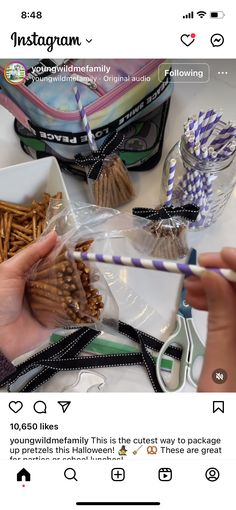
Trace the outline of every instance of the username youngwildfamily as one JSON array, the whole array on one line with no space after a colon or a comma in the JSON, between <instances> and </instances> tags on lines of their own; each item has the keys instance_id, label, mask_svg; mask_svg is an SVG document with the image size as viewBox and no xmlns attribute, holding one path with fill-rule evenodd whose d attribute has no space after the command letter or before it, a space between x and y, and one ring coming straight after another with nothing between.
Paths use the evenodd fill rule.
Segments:
<instances>
[{"instance_id":1,"label":"username youngwildfamily","mask_svg":"<svg viewBox=\"0 0 236 510\"><path fill-rule=\"evenodd\" d=\"M35 32L29 35L25 36L18 35L17 31L11 34L11 38L14 47L19 46L43 46L47 47L47 52L52 52L55 45L60 46L81 46L82 42L80 36L44 36L40 35Z\"/></svg>"}]
</instances>

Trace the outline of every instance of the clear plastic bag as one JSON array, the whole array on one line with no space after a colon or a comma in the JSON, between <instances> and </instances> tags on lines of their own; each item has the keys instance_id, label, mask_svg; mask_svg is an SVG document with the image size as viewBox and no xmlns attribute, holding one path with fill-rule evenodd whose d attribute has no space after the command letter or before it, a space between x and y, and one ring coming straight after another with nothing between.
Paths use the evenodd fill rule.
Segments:
<instances>
[{"instance_id":1,"label":"clear plastic bag","mask_svg":"<svg viewBox=\"0 0 236 510\"><path fill-rule=\"evenodd\" d=\"M91 202L99 206L115 208L127 203L133 199L135 195L134 188L130 176L121 159L116 153L108 156L103 160L101 168L98 173L91 171L88 172L88 183Z\"/></svg>"},{"instance_id":2,"label":"clear plastic bag","mask_svg":"<svg viewBox=\"0 0 236 510\"><path fill-rule=\"evenodd\" d=\"M141 234L143 225L147 224L146 220L127 214L122 214L115 210L97 207L89 204L78 204L57 200L52 200L49 206L46 222L46 226L43 237L53 230L58 233L58 244L52 253L34 266L28 276L27 283L28 298L33 314L45 327L53 329L63 327L76 327L84 325L97 326L101 329L101 324L110 323L114 328L119 315L118 305L112 294L98 265L80 261L76 262L66 257L67 250L80 251L111 252L111 243L122 253L132 255L132 246L126 233L135 231Z\"/></svg>"},{"instance_id":3,"label":"clear plastic bag","mask_svg":"<svg viewBox=\"0 0 236 510\"><path fill-rule=\"evenodd\" d=\"M182 258L186 256L188 252L188 248L186 236L186 222L181 219L177 218L165 219L167 220L153 221L152 224L148 228L154 239L152 250L150 254L154 257L169 259L175 259Z\"/></svg>"},{"instance_id":4,"label":"clear plastic bag","mask_svg":"<svg viewBox=\"0 0 236 510\"><path fill-rule=\"evenodd\" d=\"M134 214L135 214L149 218L149 222L143 229L142 240L139 232L138 237L136 233L132 234L134 243L137 248L138 249L148 255L156 258L173 259L177 259L185 257L189 250L187 242L187 226L188 222L182 217L174 216L170 214L168 218L168 208L162 207L154 209L137 208L133 210Z\"/></svg>"},{"instance_id":5,"label":"clear plastic bag","mask_svg":"<svg viewBox=\"0 0 236 510\"><path fill-rule=\"evenodd\" d=\"M111 308L116 314L116 304L112 299L108 289L106 289L101 275L95 270L84 263L72 261L67 259L66 254L67 249L71 249L81 251L87 251L92 243L92 239L81 241L75 244L61 239L60 246L52 253L33 268L28 278L27 285L28 298L34 315L44 326L54 329L58 327L89 325L96 324L102 320L103 311L109 294Z\"/></svg>"}]
</instances>

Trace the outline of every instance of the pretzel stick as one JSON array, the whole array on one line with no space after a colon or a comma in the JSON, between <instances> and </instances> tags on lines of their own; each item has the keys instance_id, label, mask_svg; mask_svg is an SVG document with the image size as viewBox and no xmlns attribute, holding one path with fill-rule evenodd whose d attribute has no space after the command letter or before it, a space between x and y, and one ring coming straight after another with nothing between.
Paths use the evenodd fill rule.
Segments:
<instances>
[{"instance_id":1,"label":"pretzel stick","mask_svg":"<svg viewBox=\"0 0 236 510\"><path fill-rule=\"evenodd\" d=\"M32 229L27 228L26 226L21 226L23 225L13 222L12 223L12 228L13 230L17 230L27 234L27 233L30 234L32 233Z\"/></svg>"},{"instance_id":2,"label":"pretzel stick","mask_svg":"<svg viewBox=\"0 0 236 510\"><path fill-rule=\"evenodd\" d=\"M7 219L7 223L5 233L4 248L4 252L3 257L4 255L4 260L7 260L9 244L10 235L12 222L13 216L11 213Z\"/></svg>"},{"instance_id":3,"label":"pretzel stick","mask_svg":"<svg viewBox=\"0 0 236 510\"><path fill-rule=\"evenodd\" d=\"M4 261L4 257L3 242L1 236L0 239L0 262L3 262Z\"/></svg>"},{"instance_id":4,"label":"pretzel stick","mask_svg":"<svg viewBox=\"0 0 236 510\"><path fill-rule=\"evenodd\" d=\"M15 208L13 207L1 205L0 208L0 209L4 211L9 212L23 216L27 213L23 211ZM28 209L27 210L28 212Z\"/></svg>"},{"instance_id":5,"label":"pretzel stick","mask_svg":"<svg viewBox=\"0 0 236 510\"><path fill-rule=\"evenodd\" d=\"M8 212L5 212L4 215L4 239L6 236L7 227L8 221Z\"/></svg>"},{"instance_id":6,"label":"pretzel stick","mask_svg":"<svg viewBox=\"0 0 236 510\"><path fill-rule=\"evenodd\" d=\"M1 214L0 223L0 236L3 238L5 234L4 233L4 218L3 214Z\"/></svg>"},{"instance_id":7,"label":"pretzel stick","mask_svg":"<svg viewBox=\"0 0 236 510\"><path fill-rule=\"evenodd\" d=\"M37 272L35 276L35 280L39 280L44 279L44 278L49 276L58 272L61 272L62 276L69 268L69 264L67 263L60 262L55 264L54 264L51 266Z\"/></svg>"},{"instance_id":8,"label":"pretzel stick","mask_svg":"<svg viewBox=\"0 0 236 510\"><path fill-rule=\"evenodd\" d=\"M45 290L46 293L47 291L53 294L53 295L57 295L62 296L64 291L62 289L58 289L57 287L41 281L36 280L32 280L29 284L30 287L33 288Z\"/></svg>"},{"instance_id":9,"label":"pretzel stick","mask_svg":"<svg viewBox=\"0 0 236 510\"><path fill-rule=\"evenodd\" d=\"M33 238L36 242L37 236L37 232L36 217L36 213L37 215L36 211L33 211L32 221L33 237Z\"/></svg>"},{"instance_id":10,"label":"pretzel stick","mask_svg":"<svg viewBox=\"0 0 236 510\"><path fill-rule=\"evenodd\" d=\"M23 240L27 241L31 242L33 240L32 236L28 236L22 232L17 230L15 230L14 232L13 230L12 236L16 237L20 239L25 239Z\"/></svg>"},{"instance_id":11,"label":"pretzel stick","mask_svg":"<svg viewBox=\"0 0 236 510\"><path fill-rule=\"evenodd\" d=\"M37 226L37 239L39 238L42 232L42 227L41 229L42 225L42 220L40 220Z\"/></svg>"},{"instance_id":12,"label":"pretzel stick","mask_svg":"<svg viewBox=\"0 0 236 510\"><path fill-rule=\"evenodd\" d=\"M4 209L4 207L5 207L18 210L18 211L22 211L27 212L29 211L29 207L23 206L17 205L19 204L14 204L10 202L1 200L0 203L0 209Z\"/></svg>"},{"instance_id":13,"label":"pretzel stick","mask_svg":"<svg viewBox=\"0 0 236 510\"><path fill-rule=\"evenodd\" d=\"M63 297L59 296L56 294L51 294L51 293L41 289L35 289L31 288L31 295L34 300L37 296L43 298L47 298L58 303L62 303L64 302Z\"/></svg>"}]
</instances>

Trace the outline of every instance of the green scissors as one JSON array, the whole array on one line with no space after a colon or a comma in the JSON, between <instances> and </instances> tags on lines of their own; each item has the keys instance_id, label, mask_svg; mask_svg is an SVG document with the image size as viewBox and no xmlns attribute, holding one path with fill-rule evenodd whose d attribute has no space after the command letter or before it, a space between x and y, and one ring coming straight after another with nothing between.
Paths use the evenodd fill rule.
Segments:
<instances>
[{"instance_id":1,"label":"green scissors","mask_svg":"<svg viewBox=\"0 0 236 510\"><path fill-rule=\"evenodd\" d=\"M159 353L156 364L156 371L158 380L161 387L164 392L178 391L182 390L186 383L189 382L192 386L197 387L198 379L194 374L194 370L193 369L196 359L200 357L203 359L205 348L195 328L192 317L192 307L186 303L185 298L186 291L183 284L181 292L180 302L177 314L177 326L175 331L163 345ZM182 348L182 357L180 363L178 382L177 387L173 389L169 389L163 378L161 371L161 367L162 359L165 354L166 350L170 345L175 344ZM197 254L196 250L192 249L189 256L188 263L191 264L196 264Z\"/></svg>"}]
</instances>

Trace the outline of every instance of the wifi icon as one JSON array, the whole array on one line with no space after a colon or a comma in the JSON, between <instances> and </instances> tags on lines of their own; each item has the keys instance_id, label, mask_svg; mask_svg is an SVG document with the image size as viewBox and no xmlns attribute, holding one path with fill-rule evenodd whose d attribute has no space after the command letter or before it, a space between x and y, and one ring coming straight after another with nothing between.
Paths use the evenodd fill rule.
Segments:
<instances>
[{"instance_id":1,"label":"wifi icon","mask_svg":"<svg viewBox=\"0 0 236 510\"><path fill-rule=\"evenodd\" d=\"M200 18L204 18L204 17L207 13L204 11L198 11L197 14Z\"/></svg>"}]
</instances>

